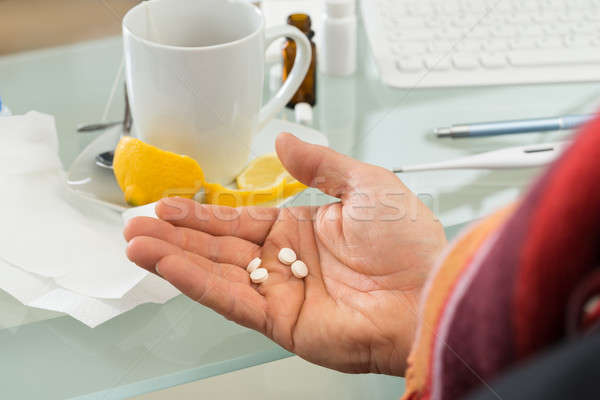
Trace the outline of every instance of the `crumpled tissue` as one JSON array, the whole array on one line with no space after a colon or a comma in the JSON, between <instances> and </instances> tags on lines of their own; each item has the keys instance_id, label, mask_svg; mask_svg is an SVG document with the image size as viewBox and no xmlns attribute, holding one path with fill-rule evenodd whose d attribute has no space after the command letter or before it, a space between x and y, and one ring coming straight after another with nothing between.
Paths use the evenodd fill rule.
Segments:
<instances>
[{"instance_id":1,"label":"crumpled tissue","mask_svg":"<svg viewBox=\"0 0 600 400\"><path fill-rule=\"evenodd\" d=\"M2 213L2 226L0 230L0 287L26 305L66 313L92 327L144 303L163 303L177 295L179 291L160 278L134 265L125 256L126 244L122 235L123 222L134 215L154 215L152 206L128 210L123 215L102 206L80 198L67 187L64 172L58 156L58 142L53 116L30 112L24 115L0 118L0 209Z\"/></svg>"}]
</instances>

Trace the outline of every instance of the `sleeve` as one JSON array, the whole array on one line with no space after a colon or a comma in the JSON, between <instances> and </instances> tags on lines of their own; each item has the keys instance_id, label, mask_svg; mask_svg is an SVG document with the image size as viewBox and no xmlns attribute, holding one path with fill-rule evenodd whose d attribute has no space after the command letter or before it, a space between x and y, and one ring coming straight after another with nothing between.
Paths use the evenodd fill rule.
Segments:
<instances>
[{"instance_id":1,"label":"sleeve","mask_svg":"<svg viewBox=\"0 0 600 400\"><path fill-rule=\"evenodd\" d=\"M460 399L474 389L482 387L512 367L569 336L577 336L579 332L597 324L600 317L600 157L600 117L584 127L568 150L542 175L519 202L504 209L477 223L457 238L431 275L424 290L417 333L408 361L404 400L431 399Z\"/></svg>"},{"instance_id":2,"label":"sleeve","mask_svg":"<svg viewBox=\"0 0 600 400\"><path fill-rule=\"evenodd\" d=\"M529 400L533 399L556 400L572 399L585 400L596 400L600 398L600 387L598 383L600 376L600 332L591 333L574 341L566 341L525 362L493 382L490 387L481 387L469 396L467 400Z\"/></svg>"}]
</instances>

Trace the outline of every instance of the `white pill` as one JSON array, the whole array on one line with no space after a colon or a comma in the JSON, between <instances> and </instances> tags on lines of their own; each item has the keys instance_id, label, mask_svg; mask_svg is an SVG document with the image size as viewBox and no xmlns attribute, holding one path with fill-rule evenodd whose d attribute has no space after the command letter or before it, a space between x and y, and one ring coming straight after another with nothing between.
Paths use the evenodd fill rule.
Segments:
<instances>
[{"instance_id":1,"label":"white pill","mask_svg":"<svg viewBox=\"0 0 600 400\"><path fill-rule=\"evenodd\" d=\"M258 257L256 257L249 262L246 269L248 273L251 273L261 266L262 262L262 260Z\"/></svg>"},{"instance_id":2,"label":"white pill","mask_svg":"<svg viewBox=\"0 0 600 400\"><path fill-rule=\"evenodd\" d=\"M268 278L268 271L264 268L257 268L257 269L253 271L250 275L250 277L253 283L261 283L265 282Z\"/></svg>"},{"instance_id":3,"label":"white pill","mask_svg":"<svg viewBox=\"0 0 600 400\"><path fill-rule=\"evenodd\" d=\"M296 254L291 248L281 248L278 254L278 258L280 262L287 265L291 265L297 259Z\"/></svg>"},{"instance_id":4,"label":"white pill","mask_svg":"<svg viewBox=\"0 0 600 400\"><path fill-rule=\"evenodd\" d=\"M291 266L291 269L294 276L301 279L307 276L308 274L308 269L305 263L300 260L296 260L298 261L293 262Z\"/></svg>"}]
</instances>

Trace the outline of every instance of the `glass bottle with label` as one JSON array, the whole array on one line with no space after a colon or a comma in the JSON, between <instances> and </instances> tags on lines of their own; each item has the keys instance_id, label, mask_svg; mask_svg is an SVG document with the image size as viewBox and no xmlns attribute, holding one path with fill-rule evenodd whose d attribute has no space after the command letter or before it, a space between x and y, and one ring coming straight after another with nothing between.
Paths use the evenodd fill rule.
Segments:
<instances>
[{"instance_id":1,"label":"glass bottle with label","mask_svg":"<svg viewBox=\"0 0 600 400\"><path fill-rule=\"evenodd\" d=\"M294 26L306 34L311 43L312 53L312 57L310 66L306 76L303 82L294 96L286 106L293 109L297 103L307 103L313 106L316 104L316 61L317 57L315 44L312 39L315 33L311 28L311 18L306 14L299 13L290 15L287 20L288 24ZM296 53L296 46L294 41L288 39L283 47L283 69L282 80L285 81L293 66Z\"/></svg>"}]
</instances>

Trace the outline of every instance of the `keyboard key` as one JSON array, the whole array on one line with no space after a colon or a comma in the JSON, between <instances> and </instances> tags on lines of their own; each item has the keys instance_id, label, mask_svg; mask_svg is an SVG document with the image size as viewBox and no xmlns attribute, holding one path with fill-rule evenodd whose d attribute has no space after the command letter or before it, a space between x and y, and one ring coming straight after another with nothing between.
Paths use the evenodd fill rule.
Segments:
<instances>
[{"instance_id":1,"label":"keyboard key","mask_svg":"<svg viewBox=\"0 0 600 400\"><path fill-rule=\"evenodd\" d=\"M399 17L401 18L396 18L396 20L397 26L403 29L419 28L423 29L427 27L425 23L424 19L415 17Z\"/></svg>"},{"instance_id":2,"label":"keyboard key","mask_svg":"<svg viewBox=\"0 0 600 400\"><path fill-rule=\"evenodd\" d=\"M581 48L577 49L544 50L534 51L516 51L509 53L508 58L511 65L518 67L526 67L552 65L594 64L600 63L600 54L596 48Z\"/></svg>"},{"instance_id":3,"label":"keyboard key","mask_svg":"<svg viewBox=\"0 0 600 400\"><path fill-rule=\"evenodd\" d=\"M397 56L403 57L404 56L420 54L425 52L426 48L421 42L405 42L407 43L394 44L391 48L393 54Z\"/></svg>"},{"instance_id":4,"label":"keyboard key","mask_svg":"<svg viewBox=\"0 0 600 400\"><path fill-rule=\"evenodd\" d=\"M600 10L594 10L594 11L587 13L586 12L585 18L586 20L591 22L594 23L600 22Z\"/></svg>"},{"instance_id":5,"label":"keyboard key","mask_svg":"<svg viewBox=\"0 0 600 400\"><path fill-rule=\"evenodd\" d=\"M432 56L425 58L425 65L427 69L437 71L447 70L450 69L451 65L449 57L443 56Z\"/></svg>"},{"instance_id":6,"label":"keyboard key","mask_svg":"<svg viewBox=\"0 0 600 400\"><path fill-rule=\"evenodd\" d=\"M468 17L464 17L458 18L453 21L453 25L458 28L463 28L465 27L470 28L476 25L480 22L481 18L481 17L474 16L470 16Z\"/></svg>"},{"instance_id":7,"label":"keyboard key","mask_svg":"<svg viewBox=\"0 0 600 400\"><path fill-rule=\"evenodd\" d=\"M417 3L417 4L407 8L406 11L406 15L408 15L418 17L425 17L430 16L435 13L431 11L433 11L425 5L421 5Z\"/></svg>"},{"instance_id":8,"label":"keyboard key","mask_svg":"<svg viewBox=\"0 0 600 400\"><path fill-rule=\"evenodd\" d=\"M513 8L515 12L520 13L526 13L533 14L539 12L538 4L536 2L530 1L519 1L514 3L513 4Z\"/></svg>"},{"instance_id":9,"label":"keyboard key","mask_svg":"<svg viewBox=\"0 0 600 400\"><path fill-rule=\"evenodd\" d=\"M458 69L473 69L478 68L479 64L476 56L468 54L460 54L453 56L452 60L454 65Z\"/></svg>"},{"instance_id":10,"label":"keyboard key","mask_svg":"<svg viewBox=\"0 0 600 400\"><path fill-rule=\"evenodd\" d=\"M485 54L480 57L480 61L482 65L486 68L501 68L507 66L507 61L506 57L502 54Z\"/></svg>"},{"instance_id":11,"label":"keyboard key","mask_svg":"<svg viewBox=\"0 0 600 400\"><path fill-rule=\"evenodd\" d=\"M445 1L439 4L438 7L438 13L445 13L450 14L463 13L464 9L463 6L460 1L454 0L445 0Z\"/></svg>"},{"instance_id":12,"label":"keyboard key","mask_svg":"<svg viewBox=\"0 0 600 400\"><path fill-rule=\"evenodd\" d=\"M507 1L499 1L494 4L492 3L489 8L489 9L493 9L494 12L505 13L509 13L513 11L514 9L514 5Z\"/></svg>"},{"instance_id":13,"label":"keyboard key","mask_svg":"<svg viewBox=\"0 0 600 400\"><path fill-rule=\"evenodd\" d=\"M571 26L569 25L551 24L553 25L545 25L543 29L544 29L544 32L548 35L565 35L571 33Z\"/></svg>"},{"instance_id":14,"label":"keyboard key","mask_svg":"<svg viewBox=\"0 0 600 400\"><path fill-rule=\"evenodd\" d=\"M591 45L593 46L594 44L594 39L588 36L579 37L575 36L567 36L567 38L565 38L565 46L570 47L587 47Z\"/></svg>"},{"instance_id":15,"label":"keyboard key","mask_svg":"<svg viewBox=\"0 0 600 400\"><path fill-rule=\"evenodd\" d=\"M438 9L437 15L446 16L454 16L463 14L463 10L461 5L458 3L454 2L449 2L445 3L441 3Z\"/></svg>"},{"instance_id":16,"label":"keyboard key","mask_svg":"<svg viewBox=\"0 0 600 400\"><path fill-rule=\"evenodd\" d=\"M463 38L463 37L467 31L465 29L451 28L442 28L437 31L437 36L440 38L447 40L457 40Z\"/></svg>"},{"instance_id":17,"label":"keyboard key","mask_svg":"<svg viewBox=\"0 0 600 400\"><path fill-rule=\"evenodd\" d=\"M467 52L477 52L481 50L483 42L482 41L465 39L465 40L460 41L457 45L457 49L460 51Z\"/></svg>"},{"instance_id":18,"label":"keyboard key","mask_svg":"<svg viewBox=\"0 0 600 400\"><path fill-rule=\"evenodd\" d=\"M474 12L479 11L481 12L486 10L487 6L482 1L478 0L468 0L463 2L463 4L464 8L470 12Z\"/></svg>"},{"instance_id":19,"label":"keyboard key","mask_svg":"<svg viewBox=\"0 0 600 400\"><path fill-rule=\"evenodd\" d=\"M497 36L495 37L507 38L516 36L517 32L517 29L513 27L506 25L504 26L499 26L495 27L492 31L492 35Z\"/></svg>"},{"instance_id":20,"label":"keyboard key","mask_svg":"<svg viewBox=\"0 0 600 400\"><path fill-rule=\"evenodd\" d=\"M531 18L529 15L525 14L521 14L517 13L518 14L513 14L509 15L505 18L505 22L509 24L514 25L522 26L531 23Z\"/></svg>"},{"instance_id":21,"label":"keyboard key","mask_svg":"<svg viewBox=\"0 0 600 400\"><path fill-rule=\"evenodd\" d=\"M510 41L510 45L511 49L532 49L536 47L536 40L533 38L517 38Z\"/></svg>"},{"instance_id":22,"label":"keyboard key","mask_svg":"<svg viewBox=\"0 0 600 400\"><path fill-rule=\"evenodd\" d=\"M428 49L430 53L443 54L447 53L453 50L453 49L456 45L456 42L440 40L441 41L433 41L428 44Z\"/></svg>"},{"instance_id":23,"label":"keyboard key","mask_svg":"<svg viewBox=\"0 0 600 400\"><path fill-rule=\"evenodd\" d=\"M533 15L532 18L533 22L541 25L553 23L558 21L558 15L553 14L549 14L539 13L541 14Z\"/></svg>"},{"instance_id":24,"label":"keyboard key","mask_svg":"<svg viewBox=\"0 0 600 400\"><path fill-rule=\"evenodd\" d=\"M562 48L564 45L564 41L559 37L546 37L544 38L538 39L536 42L537 47L542 48Z\"/></svg>"},{"instance_id":25,"label":"keyboard key","mask_svg":"<svg viewBox=\"0 0 600 400\"><path fill-rule=\"evenodd\" d=\"M484 49L488 51L494 52L497 51L508 50L509 46L507 42L505 40L497 39L492 39L485 42L484 43Z\"/></svg>"},{"instance_id":26,"label":"keyboard key","mask_svg":"<svg viewBox=\"0 0 600 400\"><path fill-rule=\"evenodd\" d=\"M524 26L518 29L519 34L522 36L541 36L544 34L544 30L539 26L532 25L530 26Z\"/></svg>"},{"instance_id":27,"label":"keyboard key","mask_svg":"<svg viewBox=\"0 0 600 400\"><path fill-rule=\"evenodd\" d=\"M566 13L561 15L560 15L558 19L562 22L565 23L573 23L577 22L581 20L582 16L581 16L577 14Z\"/></svg>"},{"instance_id":28,"label":"keyboard key","mask_svg":"<svg viewBox=\"0 0 600 400\"><path fill-rule=\"evenodd\" d=\"M478 26L466 32L465 36L471 39L485 39L491 36L492 34L491 30L487 27L482 26Z\"/></svg>"},{"instance_id":29,"label":"keyboard key","mask_svg":"<svg viewBox=\"0 0 600 400\"><path fill-rule=\"evenodd\" d=\"M401 40L406 41L417 41L430 40L435 37L435 31L428 29L426 30L408 30L400 33Z\"/></svg>"},{"instance_id":30,"label":"keyboard key","mask_svg":"<svg viewBox=\"0 0 600 400\"><path fill-rule=\"evenodd\" d=\"M598 27L594 24L584 23L586 24L578 24L574 26L571 28L571 32L575 34L593 35L598 33Z\"/></svg>"},{"instance_id":31,"label":"keyboard key","mask_svg":"<svg viewBox=\"0 0 600 400\"><path fill-rule=\"evenodd\" d=\"M426 19L424 23L427 28L451 28L452 26L452 19L446 17L442 18L438 17L432 17L434 18Z\"/></svg>"},{"instance_id":32,"label":"keyboard key","mask_svg":"<svg viewBox=\"0 0 600 400\"><path fill-rule=\"evenodd\" d=\"M503 24L507 23L507 16L502 15L486 14L481 20L479 26L483 26L488 27L503 25Z\"/></svg>"},{"instance_id":33,"label":"keyboard key","mask_svg":"<svg viewBox=\"0 0 600 400\"><path fill-rule=\"evenodd\" d=\"M421 59L416 57L411 57L407 58L404 58L397 60L396 65L397 69L403 72L416 72L421 70L424 68L423 63Z\"/></svg>"},{"instance_id":34,"label":"keyboard key","mask_svg":"<svg viewBox=\"0 0 600 400\"><path fill-rule=\"evenodd\" d=\"M514 4L509 0L508 1L504 0L500 1L492 0L474 0L484 4L485 8L483 9L484 13L500 15L506 16L506 15L515 13ZM502 6L499 4L502 3Z\"/></svg>"}]
</instances>

